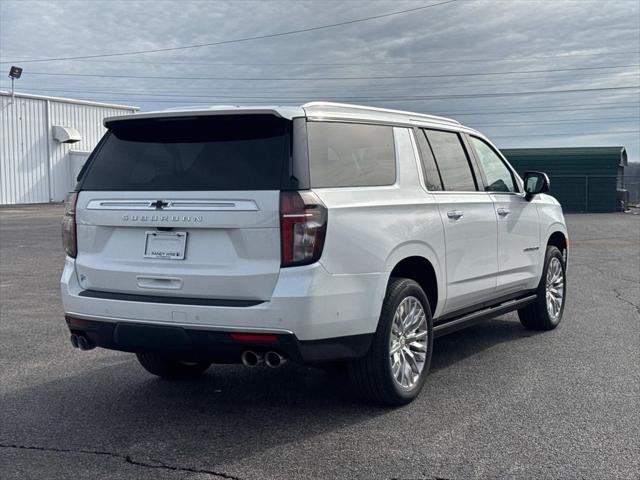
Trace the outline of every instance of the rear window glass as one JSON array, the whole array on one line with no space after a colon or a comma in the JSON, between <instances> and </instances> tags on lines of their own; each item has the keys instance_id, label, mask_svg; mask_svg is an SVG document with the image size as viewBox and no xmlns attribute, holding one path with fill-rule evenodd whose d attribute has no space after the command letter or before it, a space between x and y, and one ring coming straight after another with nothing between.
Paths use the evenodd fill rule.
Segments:
<instances>
[{"instance_id":1,"label":"rear window glass","mask_svg":"<svg viewBox=\"0 0 640 480\"><path fill-rule=\"evenodd\" d=\"M435 157L445 191L476 191L477 187L475 181L467 155L460 138L457 133L434 130L425 130L426 135Z\"/></svg>"},{"instance_id":2,"label":"rear window glass","mask_svg":"<svg viewBox=\"0 0 640 480\"><path fill-rule=\"evenodd\" d=\"M310 177L312 187L346 187L391 185L395 183L396 173L395 151L392 127L376 125L347 123L319 122L308 122L308 133Z\"/></svg>"},{"instance_id":3,"label":"rear window glass","mask_svg":"<svg viewBox=\"0 0 640 480\"><path fill-rule=\"evenodd\" d=\"M87 190L133 191L162 190L279 190L284 167L288 164L290 145L290 122L270 115L239 115L235 116L204 116L184 118L146 119L115 122L101 145L94 155L81 181L81 188Z\"/></svg>"},{"instance_id":4,"label":"rear window glass","mask_svg":"<svg viewBox=\"0 0 640 480\"><path fill-rule=\"evenodd\" d=\"M433 153L423 130L418 130L416 136L419 149L421 156L422 165L425 184L428 190L433 191L439 191L443 190L442 183L436 162Z\"/></svg>"}]
</instances>

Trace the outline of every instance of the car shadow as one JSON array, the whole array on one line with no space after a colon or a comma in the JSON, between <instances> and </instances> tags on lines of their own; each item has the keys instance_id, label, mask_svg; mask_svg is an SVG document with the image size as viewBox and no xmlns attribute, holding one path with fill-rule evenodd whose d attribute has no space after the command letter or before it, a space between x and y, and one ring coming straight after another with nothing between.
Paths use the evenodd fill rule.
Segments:
<instances>
[{"instance_id":1,"label":"car shadow","mask_svg":"<svg viewBox=\"0 0 640 480\"><path fill-rule=\"evenodd\" d=\"M435 340L431 368L432 373L446 368L461 361L502 343L511 342L538 335L539 331L526 330L519 322L516 313L512 313L495 318L483 321L473 326L445 336Z\"/></svg>"},{"instance_id":2,"label":"car shadow","mask_svg":"<svg viewBox=\"0 0 640 480\"><path fill-rule=\"evenodd\" d=\"M406 411L375 406L360 402L351 390L348 380L319 369L288 364L277 370L262 368L248 369L241 366L213 366L203 378L191 381L167 381L147 375L131 355L115 354L86 363L97 367L38 385L23 387L0 397L2 426L0 441L14 444L42 447L60 446L65 448L104 451L148 458L170 464L177 464L187 459L212 465L237 461L275 447L308 440L316 436L350 427L386 415L412 414ZM519 340L532 335L512 319L502 317L437 340L434 348L433 371L442 371L456 363L501 343ZM426 391L408 409L419 409L431 404ZM428 390L442 388L437 380L426 385Z\"/></svg>"}]
</instances>

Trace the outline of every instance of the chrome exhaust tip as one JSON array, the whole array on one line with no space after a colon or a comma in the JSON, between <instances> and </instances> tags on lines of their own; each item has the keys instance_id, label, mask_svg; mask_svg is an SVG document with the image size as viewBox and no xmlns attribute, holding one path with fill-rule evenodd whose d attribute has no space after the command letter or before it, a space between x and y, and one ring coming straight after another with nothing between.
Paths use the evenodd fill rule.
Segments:
<instances>
[{"instance_id":1,"label":"chrome exhaust tip","mask_svg":"<svg viewBox=\"0 0 640 480\"><path fill-rule=\"evenodd\" d=\"M255 367L259 365L264 361L262 355L253 351L248 350L243 352L241 356L242 364L247 367Z\"/></svg>"},{"instance_id":2,"label":"chrome exhaust tip","mask_svg":"<svg viewBox=\"0 0 640 480\"><path fill-rule=\"evenodd\" d=\"M271 368L278 368L287 362L286 357L275 351L270 351L265 354L264 359L267 366Z\"/></svg>"},{"instance_id":3,"label":"chrome exhaust tip","mask_svg":"<svg viewBox=\"0 0 640 480\"><path fill-rule=\"evenodd\" d=\"M96 348L96 346L90 339L83 335L77 335L77 339L78 347L80 350L87 351Z\"/></svg>"}]
</instances>

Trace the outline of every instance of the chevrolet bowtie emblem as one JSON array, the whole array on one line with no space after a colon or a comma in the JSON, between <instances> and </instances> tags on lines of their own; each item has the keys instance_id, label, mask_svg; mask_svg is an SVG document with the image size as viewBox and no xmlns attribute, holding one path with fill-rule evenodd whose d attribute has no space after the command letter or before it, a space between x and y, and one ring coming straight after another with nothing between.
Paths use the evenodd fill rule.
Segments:
<instances>
[{"instance_id":1,"label":"chevrolet bowtie emblem","mask_svg":"<svg viewBox=\"0 0 640 480\"><path fill-rule=\"evenodd\" d=\"M157 210L160 210L168 206L170 204L167 202L162 200L158 200L154 202L151 202L149 206L152 207L153 207Z\"/></svg>"}]
</instances>

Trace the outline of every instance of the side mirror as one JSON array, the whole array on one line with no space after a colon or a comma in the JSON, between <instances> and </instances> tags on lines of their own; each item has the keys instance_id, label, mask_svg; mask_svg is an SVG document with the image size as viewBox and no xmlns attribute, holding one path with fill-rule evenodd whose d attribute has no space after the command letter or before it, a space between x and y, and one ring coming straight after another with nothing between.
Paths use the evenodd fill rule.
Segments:
<instances>
[{"instance_id":1,"label":"side mirror","mask_svg":"<svg viewBox=\"0 0 640 480\"><path fill-rule=\"evenodd\" d=\"M530 200L537 194L543 193L548 191L550 187L550 182L548 177L545 173L541 172L533 171L529 171L524 173L524 188L527 200Z\"/></svg>"}]
</instances>

